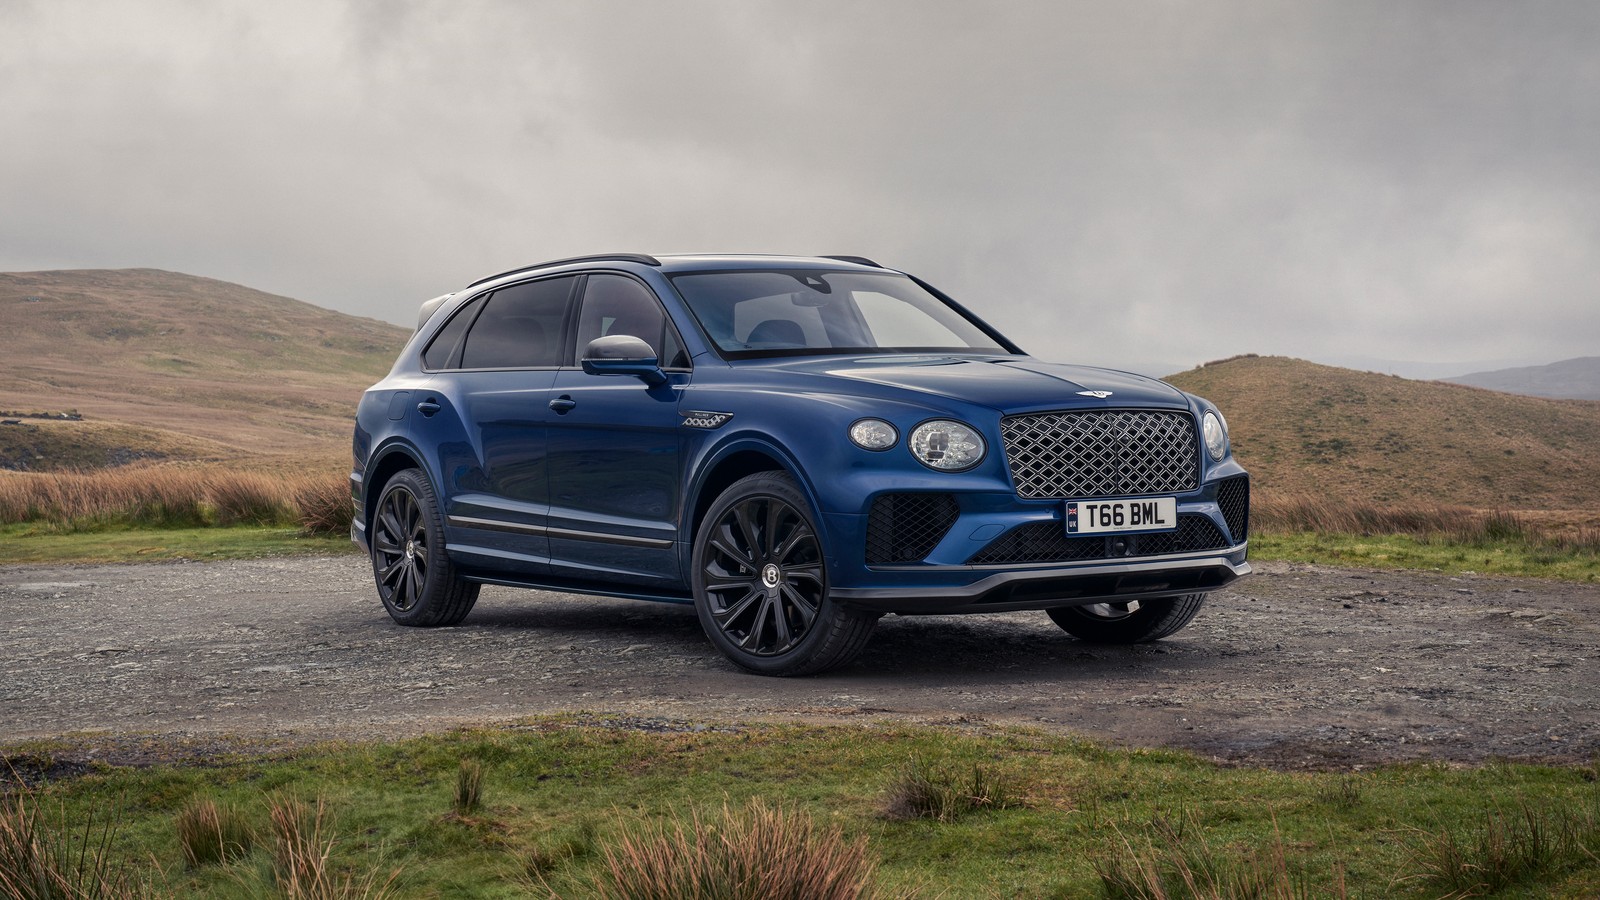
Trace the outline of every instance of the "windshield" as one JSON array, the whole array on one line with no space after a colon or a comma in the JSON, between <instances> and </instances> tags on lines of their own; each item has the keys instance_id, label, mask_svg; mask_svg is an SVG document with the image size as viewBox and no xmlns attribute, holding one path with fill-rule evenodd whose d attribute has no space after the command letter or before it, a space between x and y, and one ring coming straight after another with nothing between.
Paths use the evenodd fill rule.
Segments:
<instances>
[{"instance_id":1,"label":"windshield","mask_svg":"<svg viewBox=\"0 0 1600 900\"><path fill-rule=\"evenodd\" d=\"M671 276L672 282L722 354L730 358L864 352L1009 352L977 325L906 276L893 273L870 273L796 269L718 271Z\"/></svg>"}]
</instances>

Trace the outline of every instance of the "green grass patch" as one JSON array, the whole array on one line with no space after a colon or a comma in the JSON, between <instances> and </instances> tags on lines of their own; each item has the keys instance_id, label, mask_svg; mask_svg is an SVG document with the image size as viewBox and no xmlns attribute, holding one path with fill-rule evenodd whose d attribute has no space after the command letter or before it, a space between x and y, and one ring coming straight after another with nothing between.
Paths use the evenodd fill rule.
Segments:
<instances>
[{"instance_id":1,"label":"green grass patch","mask_svg":"<svg viewBox=\"0 0 1600 900\"><path fill-rule=\"evenodd\" d=\"M344 535L308 534L298 528L249 526L158 529L112 526L89 530L65 530L47 523L26 523L0 526L0 564L118 563L183 559L200 560L245 559L292 555L356 553L356 546Z\"/></svg>"},{"instance_id":2,"label":"green grass patch","mask_svg":"<svg viewBox=\"0 0 1600 900\"><path fill-rule=\"evenodd\" d=\"M108 845L112 864L134 867L163 897L256 897L281 874L282 810L291 799L321 813L314 842L332 880L391 885L397 895L443 897L592 896L603 875L641 835L699 834L713 840L727 810L781 810L779 829L839 849L864 843L875 891L891 896L1014 897L1191 896L1178 888L1185 878L1213 885L1266 885L1250 896L1434 897L1467 889L1481 871L1501 897L1593 896L1600 883L1600 788L1594 768L1497 764L1469 770L1412 764L1356 773L1294 773L1216 766L1177 751L1122 751L1025 729L974 731L908 726L787 726L618 728L595 716L567 716L391 743L321 746L269 756L224 758L202 767L99 768L87 775L31 787L30 802L71 829L113 811L119 826ZM902 816L887 812L913 761L923 771L1006 783L1009 802L975 807L957 816ZM255 839L236 841L239 852L196 863L179 835L204 802L235 812ZM82 752L60 742L12 748L30 771L48 771L38 761ZM463 759L482 770L475 809L464 811L459 801ZM1534 850L1506 850L1531 835L1549 836ZM1220 889L1201 896L1242 896Z\"/></svg>"},{"instance_id":3,"label":"green grass patch","mask_svg":"<svg viewBox=\"0 0 1600 900\"><path fill-rule=\"evenodd\" d=\"M1333 534L1307 531L1279 532L1256 531L1250 537L1250 558L1384 569L1415 569L1457 574L1473 573L1547 578L1590 583L1600 581L1600 554L1589 548L1565 549L1517 538L1461 541L1441 536Z\"/></svg>"}]
</instances>

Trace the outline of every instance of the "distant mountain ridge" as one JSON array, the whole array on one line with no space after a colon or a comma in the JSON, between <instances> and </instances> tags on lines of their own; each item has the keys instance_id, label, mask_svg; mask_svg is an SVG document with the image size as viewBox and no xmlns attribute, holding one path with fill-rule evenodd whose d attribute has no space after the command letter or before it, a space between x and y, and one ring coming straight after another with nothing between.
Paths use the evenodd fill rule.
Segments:
<instances>
[{"instance_id":1,"label":"distant mountain ridge","mask_svg":"<svg viewBox=\"0 0 1600 900\"><path fill-rule=\"evenodd\" d=\"M99 446L110 459L263 456L336 460L347 454L353 411L363 389L386 373L410 332L396 325L348 315L224 281L153 269L0 272L0 332L8 359L0 374L0 410L77 410L85 416L82 428L58 420L30 430L17 425L0 428L0 460L27 460L29 469L89 464ZM127 426L96 438L91 432L100 425ZM137 434L151 436L139 446L117 446Z\"/></svg>"},{"instance_id":2,"label":"distant mountain ridge","mask_svg":"<svg viewBox=\"0 0 1600 900\"><path fill-rule=\"evenodd\" d=\"M1528 366L1473 373L1440 380L1515 394L1563 399L1600 400L1600 356L1575 358L1538 366Z\"/></svg>"}]
</instances>

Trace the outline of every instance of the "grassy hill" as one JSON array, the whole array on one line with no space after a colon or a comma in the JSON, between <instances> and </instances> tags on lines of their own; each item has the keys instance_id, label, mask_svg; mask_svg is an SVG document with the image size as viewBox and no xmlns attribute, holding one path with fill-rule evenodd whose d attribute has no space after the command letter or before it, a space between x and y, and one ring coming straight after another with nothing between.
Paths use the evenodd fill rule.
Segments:
<instances>
[{"instance_id":1,"label":"grassy hill","mask_svg":"<svg viewBox=\"0 0 1600 900\"><path fill-rule=\"evenodd\" d=\"M1257 488L1270 495L1319 495L1370 504L1453 504L1487 509L1592 511L1600 508L1600 402L1539 399L1438 382L1427 382L1337 368L1281 357L1242 357L1210 364L1166 378L1170 383L1216 402L1227 416L1238 459L1252 471Z\"/></svg>"},{"instance_id":2,"label":"grassy hill","mask_svg":"<svg viewBox=\"0 0 1600 900\"><path fill-rule=\"evenodd\" d=\"M343 314L226 282L152 269L0 273L0 321L3 325L7 364L0 374L0 410L12 413L76 410L83 420L18 418L19 425L0 426L0 467L47 470L151 459L343 460L349 439L351 417L362 390L385 373L409 334L405 328Z\"/></svg>"},{"instance_id":3,"label":"grassy hill","mask_svg":"<svg viewBox=\"0 0 1600 900\"><path fill-rule=\"evenodd\" d=\"M284 470L342 465L348 450L351 416L362 390L386 372L409 333L402 327L347 315L229 283L156 269L0 273L0 321L8 353L0 378L0 418L18 422L0 426L0 469L81 469L143 461L216 460ZM1600 402L1543 399L1336 368L1280 357L1240 357L1174 375L1166 380L1217 402L1229 417L1236 450L1264 496L1320 496L1363 504L1450 504L1490 509L1600 511ZM17 415L51 411L55 417Z\"/></svg>"}]
</instances>

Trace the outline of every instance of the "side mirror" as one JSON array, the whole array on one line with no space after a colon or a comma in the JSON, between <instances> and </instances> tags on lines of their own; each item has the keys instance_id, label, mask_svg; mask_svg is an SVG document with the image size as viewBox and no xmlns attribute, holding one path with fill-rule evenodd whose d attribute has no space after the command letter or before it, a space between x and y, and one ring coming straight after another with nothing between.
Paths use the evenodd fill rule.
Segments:
<instances>
[{"instance_id":1,"label":"side mirror","mask_svg":"<svg viewBox=\"0 0 1600 900\"><path fill-rule=\"evenodd\" d=\"M611 335L592 340L583 351L581 362L583 370L588 374L601 375L635 375L652 386L664 383L669 379L660 367L657 353L643 339L629 335Z\"/></svg>"}]
</instances>

